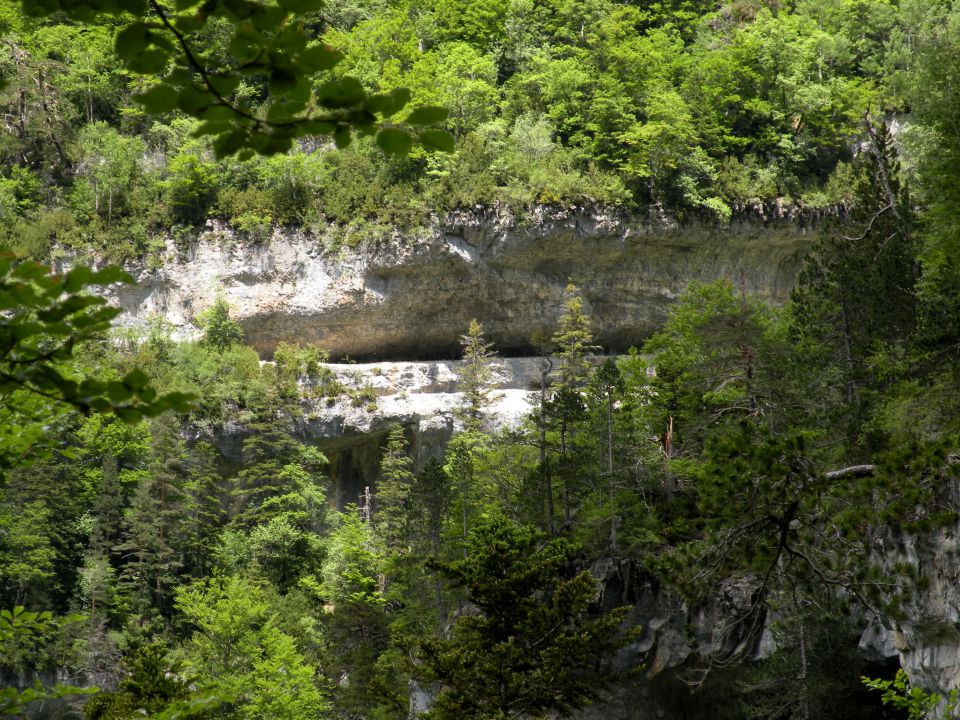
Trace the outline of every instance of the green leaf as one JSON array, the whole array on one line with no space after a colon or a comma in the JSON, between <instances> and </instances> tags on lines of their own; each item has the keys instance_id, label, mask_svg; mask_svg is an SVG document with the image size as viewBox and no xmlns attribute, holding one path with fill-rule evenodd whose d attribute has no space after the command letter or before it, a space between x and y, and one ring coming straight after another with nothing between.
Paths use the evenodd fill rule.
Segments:
<instances>
[{"instance_id":1,"label":"green leaf","mask_svg":"<svg viewBox=\"0 0 960 720\"><path fill-rule=\"evenodd\" d=\"M345 77L322 84L317 92L317 101L322 105L329 108L340 108L355 105L365 101L367 96L361 84L357 79L350 77Z\"/></svg>"},{"instance_id":2,"label":"green leaf","mask_svg":"<svg viewBox=\"0 0 960 720\"><path fill-rule=\"evenodd\" d=\"M333 135L334 143L338 149L343 149L349 146L352 141L352 135L349 127L341 126L334 131Z\"/></svg>"},{"instance_id":3,"label":"green leaf","mask_svg":"<svg viewBox=\"0 0 960 720\"><path fill-rule=\"evenodd\" d=\"M237 128L231 131L221 134L213 141L213 145L215 154L218 158L223 158L236 152L242 148L246 143L248 136L245 130Z\"/></svg>"},{"instance_id":4,"label":"green leaf","mask_svg":"<svg viewBox=\"0 0 960 720\"><path fill-rule=\"evenodd\" d=\"M223 123L232 123L237 119L237 115L231 108L224 105L216 104L218 105L212 105L198 114L198 118L206 122Z\"/></svg>"},{"instance_id":5,"label":"green leaf","mask_svg":"<svg viewBox=\"0 0 960 720\"><path fill-rule=\"evenodd\" d=\"M117 283L134 284L134 280L132 276L116 266L107 266L92 274L89 280L90 284L107 285Z\"/></svg>"},{"instance_id":6,"label":"green leaf","mask_svg":"<svg viewBox=\"0 0 960 720\"><path fill-rule=\"evenodd\" d=\"M138 368L128 373L123 379L123 383L132 390L139 391L147 387L149 380L148 375Z\"/></svg>"},{"instance_id":7,"label":"green leaf","mask_svg":"<svg viewBox=\"0 0 960 720\"><path fill-rule=\"evenodd\" d=\"M118 381L110 381L107 385L107 394L111 401L115 403L120 403L129 400L132 396L132 392L125 384Z\"/></svg>"},{"instance_id":8,"label":"green leaf","mask_svg":"<svg viewBox=\"0 0 960 720\"><path fill-rule=\"evenodd\" d=\"M267 6L256 4L250 17L255 27L264 32L272 32L282 25L287 13L282 8L275 6Z\"/></svg>"},{"instance_id":9,"label":"green leaf","mask_svg":"<svg viewBox=\"0 0 960 720\"><path fill-rule=\"evenodd\" d=\"M164 112L175 110L178 94L177 90L165 84L158 84L141 93L133 96L133 100L143 106L146 111L152 114L158 114Z\"/></svg>"},{"instance_id":10,"label":"green leaf","mask_svg":"<svg viewBox=\"0 0 960 720\"><path fill-rule=\"evenodd\" d=\"M303 133L307 135L322 135L324 136L333 134L336 128L334 122L312 120L303 123L302 128Z\"/></svg>"},{"instance_id":11,"label":"green leaf","mask_svg":"<svg viewBox=\"0 0 960 720\"><path fill-rule=\"evenodd\" d=\"M121 407L114 409L114 414L125 423L131 425L135 424L141 421L143 417L143 413L137 409Z\"/></svg>"},{"instance_id":12,"label":"green leaf","mask_svg":"<svg viewBox=\"0 0 960 720\"><path fill-rule=\"evenodd\" d=\"M440 106L422 106L414 109L406 119L405 122L412 125L419 126L431 125L446 120L449 114L448 109Z\"/></svg>"},{"instance_id":13,"label":"green leaf","mask_svg":"<svg viewBox=\"0 0 960 720\"><path fill-rule=\"evenodd\" d=\"M79 266L70 270L66 275L64 279L64 290L69 293L77 292L92 282L94 276L93 272L90 268L83 266Z\"/></svg>"},{"instance_id":14,"label":"green leaf","mask_svg":"<svg viewBox=\"0 0 960 720\"><path fill-rule=\"evenodd\" d=\"M170 59L169 52L158 48L151 48L144 51L137 56L127 60L126 64L129 69L134 72L146 75L156 75L162 73L166 68Z\"/></svg>"},{"instance_id":15,"label":"green leaf","mask_svg":"<svg viewBox=\"0 0 960 720\"><path fill-rule=\"evenodd\" d=\"M409 133L405 130L395 127L385 127L378 132L376 140L378 146L385 152L389 154L401 157L405 157L409 152L412 146L412 140Z\"/></svg>"},{"instance_id":16,"label":"green leaf","mask_svg":"<svg viewBox=\"0 0 960 720\"><path fill-rule=\"evenodd\" d=\"M213 76L207 77L210 84L221 96L227 96L233 93L239 85L240 81L240 77L236 75L232 75Z\"/></svg>"},{"instance_id":17,"label":"green leaf","mask_svg":"<svg viewBox=\"0 0 960 720\"><path fill-rule=\"evenodd\" d=\"M433 151L448 152L453 152L455 147L455 142L453 136L445 130L429 129L420 132L419 137L420 141L424 148Z\"/></svg>"},{"instance_id":18,"label":"green leaf","mask_svg":"<svg viewBox=\"0 0 960 720\"><path fill-rule=\"evenodd\" d=\"M263 35L255 31L252 26L246 24L240 26L234 33L229 44L229 51L239 63L245 63L253 60L264 43Z\"/></svg>"},{"instance_id":19,"label":"green leaf","mask_svg":"<svg viewBox=\"0 0 960 720\"><path fill-rule=\"evenodd\" d=\"M196 115L212 104L212 98L209 94L198 89L192 86L189 86L182 89L179 94L177 102L178 108L191 115Z\"/></svg>"},{"instance_id":20,"label":"green leaf","mask_svg":"<svg viewBox=\"0 0 960 720\"><path fill-rule=\"evenodd\" d=\"M277 96L282 95L287 91L291 90L296 86L297 76L292 72L280 69L274 69L271 75L269 83L269 91L271 95Z\"/></svg>"},{"instance_id":21,"label":"green leaf","mask_svg":"<svg viewBox=\"0 0 960 720\"><path fill-rule=\"evenodd\" d=\"M210 121L206 122L201 122L193 131L191 135L195 137L212 136L220 135L224 133L229 132L233 129L233 123L225 121Z\"/></svg>"},{"instance_id":22,"label":"green leaf","mask_svg":"<svg viewBox=\"0 0 960 720\"><path fill-rule=\"evenodd\" d=\"M121 59L128 61L136 59L140 54L144 52L150 43L151 35L150 30L144 22L134 22L118 32L115 38L114 44L116 53Z\"/></svg>"},{"instance_id":23,"label":"green leaf","mask_svg":"<svg viewBox=\"0 0 960 720\"><path fill-rule=\"evenodd\" d=\"M328 45L314 45L302 51L296 56L295 61L299 66L308 72L314 72L330 70L344 58L343 53Z\"/></svg>"},{"instance_id":24,"label":"green leaf","mask_svg":"<svg viewBox=\"0 0 960 720\"><path fill-rule=\"evenodd\" d=\"M203 14L197 12L195 13L178 15L174 20L174 24L178 31L185 34L193 33L202 29L207 22Z\"/></svg>"},{"instance_id":25,"label":"green leaf","mask_svg":"<svg viewBox=\"0 0 960 720\"><path fill-rule=\"evenodd\" d=\"M280 7L289 12L298 14L303 13L318 12L323 8L324 4L323 0L277 0Z\"/></svg>"},{"instance_id":26,"label":"green leaf","mask_svg":"<svg viewBox=\"0 0 960 720\"><path fill-rule=\"evenodd\" d=\"M369 112L379 114L386 118L393 116L403 108L409 100L410 96L410 92L405 88L398 88L389 93L382 93L369 96L366 104L366 108Z\"/></svg>"}]
</instances>

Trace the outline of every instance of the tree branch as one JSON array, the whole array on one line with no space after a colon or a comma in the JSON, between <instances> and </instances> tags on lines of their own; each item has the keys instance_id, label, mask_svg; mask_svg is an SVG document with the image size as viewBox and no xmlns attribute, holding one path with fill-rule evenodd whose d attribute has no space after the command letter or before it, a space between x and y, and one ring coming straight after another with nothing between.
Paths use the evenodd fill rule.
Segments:
<instances>
[{"instance_id":1,"label":"tree branch","mask_svg":"<svg viewBox=\"0 0 960 720\"><path fill-rule=\"evenodd\" d=\"M876 465L870 464L864 464L860 465L855 465L825 473L824 478L828 480L835 480L850 477L856 478L865 477L870 477L874 475L876 471Z\"/></svg>"}]
</instances>

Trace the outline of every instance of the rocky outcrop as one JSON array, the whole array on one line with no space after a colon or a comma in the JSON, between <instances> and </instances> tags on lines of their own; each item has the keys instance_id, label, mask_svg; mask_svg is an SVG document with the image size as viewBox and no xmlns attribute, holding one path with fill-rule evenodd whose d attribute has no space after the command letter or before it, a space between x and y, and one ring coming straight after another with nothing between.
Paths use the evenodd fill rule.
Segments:
<instances>
[{"instance_id":1,"label":"rocky outcrop","mask_svg":"<svg viewBox=\"0 0 960 720\"><path fill-rule=\"evenodd\" d=\"M380 461L389 431L398 424L404 427L411 454L420 468L431 458L440 458L449 439L460 426L456 411L463 403L463 393L458 390L462 361L436 361L432 362L400 362L325 364L347 391L334 398L314 396L309 386L305 386L297 433L303 440L321 449L330 460L331 500L339 507L356 502L366 486L375 487L380 473ZM486 411L487 426L492 430L516 426L530 410L538 394L541 366L539 358L497 358L491 362L491 402ZM227 464L240 461L243 442L250 431L241 424L231 422L205 431L215 433L211 439Z\"/></svg>"},{"instance_id":2,"label":"rocky outcrop","mask_svg":"<svg viewBox=\"0 0 960 720\"><path fill-rule=\"evenodd\" d=\"M868 632L877 634L898 653L901 665L907 673L913 685L946 698L953 692L960 693L960 541L960 525L955 524L920 535L893 535L877 545L878 554L884 564L891 568L895 565L912 568L920 579L921 589L914 592L904 604L899 622L876 620ZM955 481L950 481L953 507L958 506L960 488Z\"/></svg>"},{"instance_id":3,"label":"rocky outcrop","mask_svg":"<svg viewBox=\"0 0 960 720\"><path fill-rule=\"evenodd\" d=\"M222 292L243 326L247 340L266 358L281 341L317 342L335 357L426 359L456 356L460 337L473 317L482 322L489 338L507 355L531 350L531 336L554 331L568 281L579 285L598 341L609 350L621 350L640 342L661 324L669 307L690 281L726 280L774 301L785 300L814 235L813 224L802 218L779 219L754 215L727 225L698 222L683 225L664 219L583 208L539 209L522 220L499 209L452 213L427 228L405 234L394 231L354 249L332 245L328 236L278 229L268 241L253 243L213 223L190 245L177 249L171 240L163 256L129 268L139 284L117 290L115 298L124 312L119 321L124 326L143 326L154 313L166 317L180 336L195 334L194 317Z\"/></svg>"}]
</instances>

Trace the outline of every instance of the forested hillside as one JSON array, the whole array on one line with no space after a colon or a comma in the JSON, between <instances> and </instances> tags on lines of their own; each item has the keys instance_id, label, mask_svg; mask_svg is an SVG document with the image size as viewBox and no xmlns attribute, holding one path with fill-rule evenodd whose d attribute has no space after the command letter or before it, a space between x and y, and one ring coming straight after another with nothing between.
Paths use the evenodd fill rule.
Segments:
<instances>
[{"instance_id":1,"label":"forested hillside","mask_svg":"<svg viewBox=\"0 0 960 720\"><path fill-rule=\"evenodd\" d=\"M350 236L360 241L369 225L417 226L435 212L478 204L505 203L519 211L535 203L598 203L644 207L654 203L677 215L692 214L725 219L744 208L774 201L820 207L850 201L852 149L864 136L864 114L902 113L927 95L915 81L925 33L939 24L942 3L820 0L791 3L682 1L630 5L611 2L333 3L311 19L311 31L346 54L331 73L358 78L372 93L408 87L413 105L442 105L450 111L446 124L456 137L456 152L432 155L418 148L406 158L385 161L375 142L363 139L343 150L310 140L285 155L243 162L212 159L209 143L192 135L199 123L172 112L149 113L130 97L146 83L113 53L114 25L26 19L8 2L0 19L6 49L0 70L8 82L0 101L4 109L2 213L6 241L22 255L46 258L52 246L90 248L118 258L150 252L169 231L182 238L209 217L222 218L256 239L273 224L314 225L332 222L361 231ZM197 42L209 64L231 52L232 25L221 20L207 24ZM255 104L264 100L262 80L250 75L232 93ZM912 151L922 147L927 137L915 129L904 136Z\"/></svg>"},{"instance_id":2,"label":"forested hillside","mask_svg":"<svg viewBox=\"0 0 960 720\"><path fill-rule=\"evenodd\" d=\"M960 4L943 0L698 1L424 0L254 3L142 2L144 17L127 15L116 0L0 4L0 239L11 249L0 265L0 609L0 714L116 720L193 717L250 720L620 717L810 718L951 717L957 688L957 489L960 448ZM80 263L131 260L162 270L165 247L189 248L210 219L234 228L233 243L267 243L276 228L359 245L386 232L401 238L450 211L497 206L520 218L544 205L619 207L631 213L718 225L775 207L828 208L788 302L774 306L730 282L690 283L659 330L625 355L608 356L595 339L582 288L569 284L553 331L531 339L541 370L522 421L502 424L493 417L495 352L479 319L463 327L452 437L430 457L411 446L410 418L380 438L378 477L354 503L338 504L330 488L332 464L304 430L322 407L378 412L373 385L342 383L315 337L277 345L271 362L261 362L223 297L196 311L197 338L177 341L159 315L142 331L117 331L98 291L126 279L118 270L90 271ZM269 39L272 74L222 70L245 61L246 39ZM306 126L279 105L315 102L344 114ZM183 51L194 65L173 79L163 74ZM66 259L77 267L60 275L32 262Z\"/></svg>"}]
</instances>

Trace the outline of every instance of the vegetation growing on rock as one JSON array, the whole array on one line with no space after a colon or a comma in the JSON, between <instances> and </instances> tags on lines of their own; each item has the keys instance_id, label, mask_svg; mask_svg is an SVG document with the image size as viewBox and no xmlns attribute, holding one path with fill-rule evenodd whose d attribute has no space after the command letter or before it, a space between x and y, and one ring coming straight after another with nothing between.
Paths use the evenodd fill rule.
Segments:
<instances>
[{"instance_id":1,"label":"vegetation growing on rock","mask_svg":"<svg viewBox=\"0 0 960 720\"><path fill-rule=\"evenodd\" d=\"M848 220L829 229L808 258L790 303L775 308L729 283L692 284L661 329L625 358L596 359L588 308L571 284L554 334L544 339L538 402L519 426L500 430L484 423L490 351L479 323L463 328L467 374L461 425L441 458L413 458L402 428L387 430L379 482L337 509L328 502L330 459L303 439L310 401L344 393L315 345L279 345L272 364L261 364L221 298L205 314L202 340L177 344L160 321L142 335L107 335L111 313L85 287L125 279L113 270L63 273L7 258L0 281L4 337L0 513L0 605L3 678L57 671L103 689L82 711L90 718L218 716L237 719L404 718L417 682L424 717L506 718L568 713L598 700L608 663L635 672L647 661L692 686L724 690L701 702L733 717L866 718L874 711L856 700L861 663L845 643L862 617L910 637L900 656L911 671L926 671L923 647L957 635L929 587L950 588L950 564L923 555L926 539L948 536L956 522L959 429L955 180L959 9L949 2L660 3L642 7L589 3L441 0L425 4L333 4L308 27L344 51L324 92L350 87L341 71L358 76L381 99L409 85L416 127L444 121L457 138L451 154L427 156L382 127L377 145L335 149L304 140L297 149L252 138L279 118L262 99L297 92L303 78L279 76L271 56L270 76L213 91L268 115L245 130L264 157L217 159L186 117L135 113L129 92L172 51L140 20L123 19L111 53L111 26L82 23L45 3L39 20L0 10L11 53L3 68L8 115L0 196L5 231L20 255L45 256L66 244L124 254L147 248L152 237L220 215L253 236L275 222L415 221L424 211L482 202L622 201L728 216L737 205L776 197L848 204ZM230 39L251 30L215 2L186 28L203 34L214 60L240 52ZM957 679L915 693L897 676L872 683L908 711L925 713ZM622 622L645 601L673 606L643 645ZM283 0L275 10L251 10L250 27L269 35L310 2ZM3 713L76 689L0 691ZM895 140L882 113L916 106L915 126ZM652 685L641 691L654 713L684 706ZM215 445L227 425L237 429L232 454ZM346 392L357 405L377 401L370 386ZM68 616L60 624L22 605ZM647 687L628 677L624 693ZM686 650L675 665L669 643Z\"/></svg>"}]
</instances>

